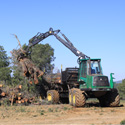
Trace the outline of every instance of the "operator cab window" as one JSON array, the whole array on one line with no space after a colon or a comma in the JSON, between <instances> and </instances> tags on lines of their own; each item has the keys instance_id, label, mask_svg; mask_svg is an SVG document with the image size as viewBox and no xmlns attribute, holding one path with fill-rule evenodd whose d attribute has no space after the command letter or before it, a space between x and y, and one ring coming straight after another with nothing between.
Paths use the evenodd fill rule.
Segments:
<instances>
[{"instance_id":1,"label":"operator cab window","mask_svg":"<svg viewBox=\"0 0 125 125\"><path fill-rule=\"evenodd\" d=\"M91 74L101 74L100 64L99 61L91 61Z\"/></svg>"}]
</instances>

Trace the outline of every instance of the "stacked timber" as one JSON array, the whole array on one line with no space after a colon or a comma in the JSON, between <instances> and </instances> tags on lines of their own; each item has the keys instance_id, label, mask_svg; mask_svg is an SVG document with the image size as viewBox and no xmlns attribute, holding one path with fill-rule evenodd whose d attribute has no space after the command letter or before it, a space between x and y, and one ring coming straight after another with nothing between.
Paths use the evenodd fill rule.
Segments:
<instances>
[{"instance_id":1,"label":"stacked timber","mask_svg":"<svg viewBox=\"0 0 125 125\"><path fill-rule=\"evenodd\" d=\"M22 87L22 85L19 85L13 88L5 87L4 87L0 85L0 103L4 105L6 99L6 103L7 102L12 106L14 104L20 104L25 105L26 104L30 104L34 102L35 102L35 97L29 97L26 95L21 91Z\"/></svg>"}]
</instances>

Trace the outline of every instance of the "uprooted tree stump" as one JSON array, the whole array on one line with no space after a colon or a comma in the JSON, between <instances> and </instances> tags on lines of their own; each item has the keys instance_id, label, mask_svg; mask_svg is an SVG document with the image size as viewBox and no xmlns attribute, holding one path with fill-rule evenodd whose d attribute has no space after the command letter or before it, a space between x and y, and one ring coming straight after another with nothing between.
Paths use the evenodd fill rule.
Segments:
<instances>
[{"instance_id":1,"label":"uprooted tree stump","mask_svg":"<svg viewBox=\"0 0 125 125\"><path fill-rule=\"evenodd\" d=\"M34 64L28 57L25 50L22 49L20 42L17 36L14 34L14 35L18 41L18 43L20 47L20 49L16 50L12 50L11 53L16 60L17 61L17 65L21 66L21 71L22 69L23 75L27 78L28 78L30 84L32 84L32 82L33 80L35 84L38 84L38 77L43 76L44 72L42 71L36 66Z\"/></svg>"}]
</instances>

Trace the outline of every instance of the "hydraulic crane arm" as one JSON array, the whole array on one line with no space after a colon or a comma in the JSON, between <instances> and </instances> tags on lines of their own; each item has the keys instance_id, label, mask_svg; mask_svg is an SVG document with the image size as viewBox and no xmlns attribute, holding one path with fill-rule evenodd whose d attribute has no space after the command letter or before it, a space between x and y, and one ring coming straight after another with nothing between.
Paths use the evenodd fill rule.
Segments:
<instances>
[{"instance_id":1,"label":"hydraulic crane arm","mask_svg":"<svg viewBox=\"0 0 125 125\"><path fill-rule=\"evenodd\" d=\"M53 35L57 38L62 44L65 45L67 48L69 48L75 55L78 56L80 59L91 58L82 53L83 53L76 49L70 41L65 35L61 33L62 35L65 38L65 40L62 39L59 35L56 34ZM65 41L66 40L66 41Z\"/></svg>"},{"instance_id":2,"label":"hydraulic crane arm","mask_svg":"<svg viewBox=\"0 0 125 125\"><path fill-rule=\"evenodd\" d=\"M56 38L57 39L65 46L72 51L75 55L79 57L79 59L91 58L81 52L75 48L68 38L63 34L61 33L60 30L55 30L54 32L52 28L50 28L48 32L44 33L37 33L37 35L36 35L32 38L29 40L29 44L27 49L26 52L27 52L30 50L28 49L37 44L38 44L38 43L51 35L54 35ZM61 34L64 38L63 40L59 35L58 35L59 31Z\"/></svg>"},{"instance_id":3,"label":"hydraulic crane arm","mask_svg":"<svg viewBox=\"0 0 125 125\"><path fill-rule=\"evenodd\" d=\"M27 48L26 52L27 52L30 50L28 49L35 45L42 41L43 40L51 35L52 35L56 34L60 32L60 30L55 30L54 32L52 28L50 28L48 32L44 33L42 33L38 32L37 35L36 35L29 40L28 48Z\"/></svg>"}]
</instances>

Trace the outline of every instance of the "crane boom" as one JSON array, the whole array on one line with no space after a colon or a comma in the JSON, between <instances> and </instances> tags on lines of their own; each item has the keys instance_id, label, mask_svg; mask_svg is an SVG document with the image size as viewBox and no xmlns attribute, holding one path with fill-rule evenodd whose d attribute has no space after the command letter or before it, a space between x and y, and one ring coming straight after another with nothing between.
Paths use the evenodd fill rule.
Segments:
<instances>
[{"instance_id":1,"label":"crane boom","mask_svg":"<svg viewBox=\"0 0 125 125\"><path fill-rule=\"evenodd\" d=\"M35 45L42 41L43 40L51 35L56 34L60 32L60 30L55 30L54 32L52 28L50 28L48 32L42 33L38 32L35 36L30 39L29 42L28 47L26 51L28 52L30 50L28 49Z\"/></svg>"},{"instance_id":2,"label":"crane boom","mask_svg":"<svg viewBox=\"0 0 125 125\"><path fill-rule=\"evenodd\" d=\"M65 38L65 40L62 39L59 35L56 34L53 35L57 38L62 44L71 50L76 56L78 56L80 59L91 58L82 53L83 53L76 49L70 41L64 34L61 33L62 35ZM65 41L66 40L66 41Z\"/></svg>"},{"instance_id":3,"label":"crane boom","mask_svg":"<svg viewBox=\"0 0 125 125\"><path fill-rule=\"evenodd\" d=\"M77 56L79 57L79 59L91 58L89 57L78 50L77 50L67 37L63 34L61 33L60 30L55 30L54 32L52 28L50 28L48 32L42 33L37 33L37 35L36 35L29 40L28 48L27 48L26 52L30 51L29 50L29 48L30 48L37 44L43 40L51 35L54 35L56 38L58 40L65 46L70 50ZM62 38L58 35L59 31L61 34L64 38L63 40Z\"/></svg>"}]
</instances>

